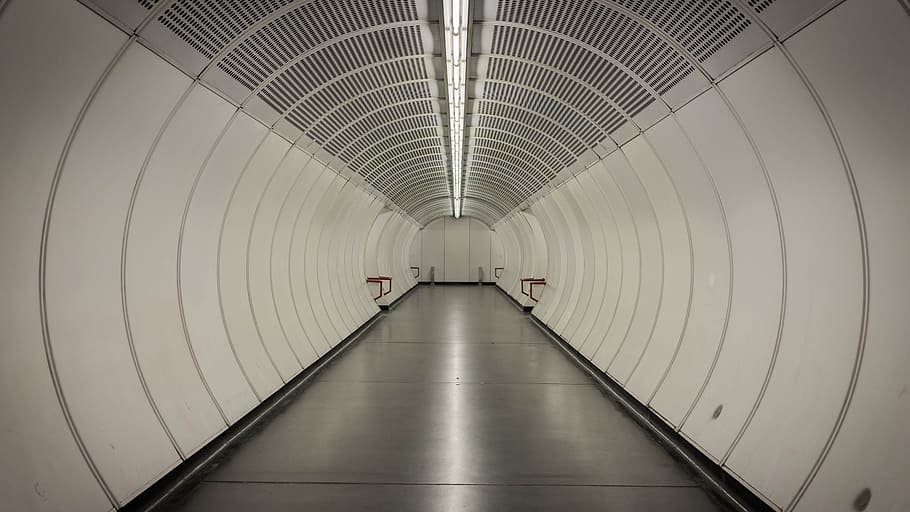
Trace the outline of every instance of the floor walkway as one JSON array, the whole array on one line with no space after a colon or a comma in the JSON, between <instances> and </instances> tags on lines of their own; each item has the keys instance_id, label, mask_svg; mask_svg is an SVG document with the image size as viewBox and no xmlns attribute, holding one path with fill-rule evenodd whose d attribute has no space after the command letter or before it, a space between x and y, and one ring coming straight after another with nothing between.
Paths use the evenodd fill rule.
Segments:
<instances>
[{"instance_id":1,"label":"floor walkway","mask_svg":"<svg viewBox=\"0 0 910 512\"><path fill-rule=\"evenodd\" d=\"M630 420L523 315L492 287L462 286L420 287L380 321L263 428L234 452L185 498L178 511L200 511L438 511L709 511L718 509L687 472Z\"/></svg>"}]
</instances>

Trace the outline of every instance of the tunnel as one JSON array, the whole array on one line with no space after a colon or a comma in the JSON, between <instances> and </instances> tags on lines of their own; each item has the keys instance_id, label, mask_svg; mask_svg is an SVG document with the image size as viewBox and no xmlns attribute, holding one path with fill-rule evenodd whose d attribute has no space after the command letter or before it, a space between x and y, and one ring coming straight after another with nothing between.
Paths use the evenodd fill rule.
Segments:
<instances>
[{"instance_id":1,"label":"tunnel","mask_svg":"<svg viewBox=\"0 0 910 512\"><path fill-rule=\"evenodd\" d=\"M910 322L910 3L892 0L0 0L0 492L0 509L12 511L213 510L527 511L910 511Z\"/></svg>"}]
</instances>

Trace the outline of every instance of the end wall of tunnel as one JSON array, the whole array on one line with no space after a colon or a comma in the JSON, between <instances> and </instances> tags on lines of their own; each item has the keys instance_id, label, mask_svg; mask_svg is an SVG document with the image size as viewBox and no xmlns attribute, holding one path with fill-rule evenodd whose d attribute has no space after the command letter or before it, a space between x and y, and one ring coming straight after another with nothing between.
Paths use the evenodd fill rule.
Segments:
<instances>
[{"instance_id":1,"label":"end wall of tunnel","mask_svg":"<svg viewBox=\"0 0 910 512\"><path fill-rule=\"evenodd\" d=\"M792 3L816 6L820 15L785 24L754 17L762 39L734 66L699 76L705 87L694 96L658 102L615 138L618 143L567 169L492 225L503 259L498 285L587 358L731 475L778 510L849 510L868 491L868 510L903 510L909 508L910 340L906 308L910 304L909 97L910 16L901 0ZM266 123L157 53L151 43L74 0L0 1L0 243L0 324L4 325L0 363L0 495L9 510L112 510L124 505L239 419L377 313L376 290L366 276L391 276L394 288L378 302L389 303L414 286L408 252L422 225L336 161L316 143L290 137L286 125ZM534 302L520 292L523 277L545 277ZM450 200L436 198L419 211L428 219L449 208ZM490 222L498 213L477 200L475 213Z\"/></svg>"}]
</instances>

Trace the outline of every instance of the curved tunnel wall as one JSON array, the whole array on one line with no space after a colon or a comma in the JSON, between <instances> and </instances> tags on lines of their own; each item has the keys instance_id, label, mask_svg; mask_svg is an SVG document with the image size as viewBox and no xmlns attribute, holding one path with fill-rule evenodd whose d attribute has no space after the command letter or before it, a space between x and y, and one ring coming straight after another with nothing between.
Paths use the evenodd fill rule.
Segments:
<instances>
[{"instance_id":1,"label":"curved tunnel wall","mask_svg":"<svg viewBox=\"0 0 910 512\"><path fill-rule=\"evenodd\" d=\"M4 117L0 139L0 219L3 342L0 346L0 494L5 510L106 510L122 505L228 427L371 318L379 310L364 279L371 270L394 277L392 300L413 286L405 252L419 225L329 169L326 164L222 99L83 6L71 1L22 2L6 4L0 14L0 61Z\"/></svg>"},{"instance_id":2,"label":"curved tunnel wall","mask_svg":"<svg viewBox=\"0 0 910 512\"><path fill-rule=\"evenodd\" d=\"M761 53L608 155L532 200L528 212L540 221L548 255L547 282L533 314L737 479L781 510L845 510L868 506L867 510L901 510L910 507L904 479L910 470L908 380L910 349L905 309L910 299L908 220L910 101L905 94L910 72L904 52L910 45L910 20L899 2L848 1ZM526 213L514 213L494 226L505 247L507 270L498 284L517 298L517 278L534 275L527 261L541 257L527 233Z\"/></svg>"},{"instance_id":3,"label":"curved tunnel wall","mask_svg":"<svg viewBox=\"0 0 910 512\"><path fill-rule=\"evenodd\" d=\"M752 26L769 41L703 76L707 90L692 99L668 95L611 133L621 148L605 143L584 159L494 226L504 257L499 285L520 300L520 277L547 277L534 314L743 483L783 510L846 510L869 489L869 510L910 509L903 476L910 473L907 323L910 247L906 236L910 105L906 95L910 25L906 3L896 0L792 3L795 13L829 5L812 23ZM0 98L6 122L0 123L0 215L3 340L0 357L0 496L14 510L108 510L126 502L318 358L378 310L364 277L373 273L393 276L392 301L412 286L406 252L419 226L333 169L316 147L293 147L281 122L270 129L147 49L148 42L124 32L73 0L0 1ZM444 197L417 209L428 219L449 207ZM499 212L477 209L476 214L491 221ZM511 184L531 194L531 182Z\"/></svg>"}]
</instances>

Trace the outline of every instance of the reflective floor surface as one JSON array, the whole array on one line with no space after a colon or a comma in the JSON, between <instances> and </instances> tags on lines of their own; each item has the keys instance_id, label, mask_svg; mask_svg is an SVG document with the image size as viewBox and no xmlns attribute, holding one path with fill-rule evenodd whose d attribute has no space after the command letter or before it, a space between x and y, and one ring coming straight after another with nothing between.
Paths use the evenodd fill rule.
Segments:
<instances>
[{"instance_id":1,"label":"reflective floor surface","mask_svg":"<svg viewBox=\"0 0 910 512\"><path fill-rule=\"evenodd\" d=\"M177 510L188 511L506 511L569 510L576 511L702 511L721 510L696 483L693 477L611 402L533 323L494 288L473 286L421 286L381 320L265 426L234 451L178 504Z\"/></svg>"}]
</instances>

